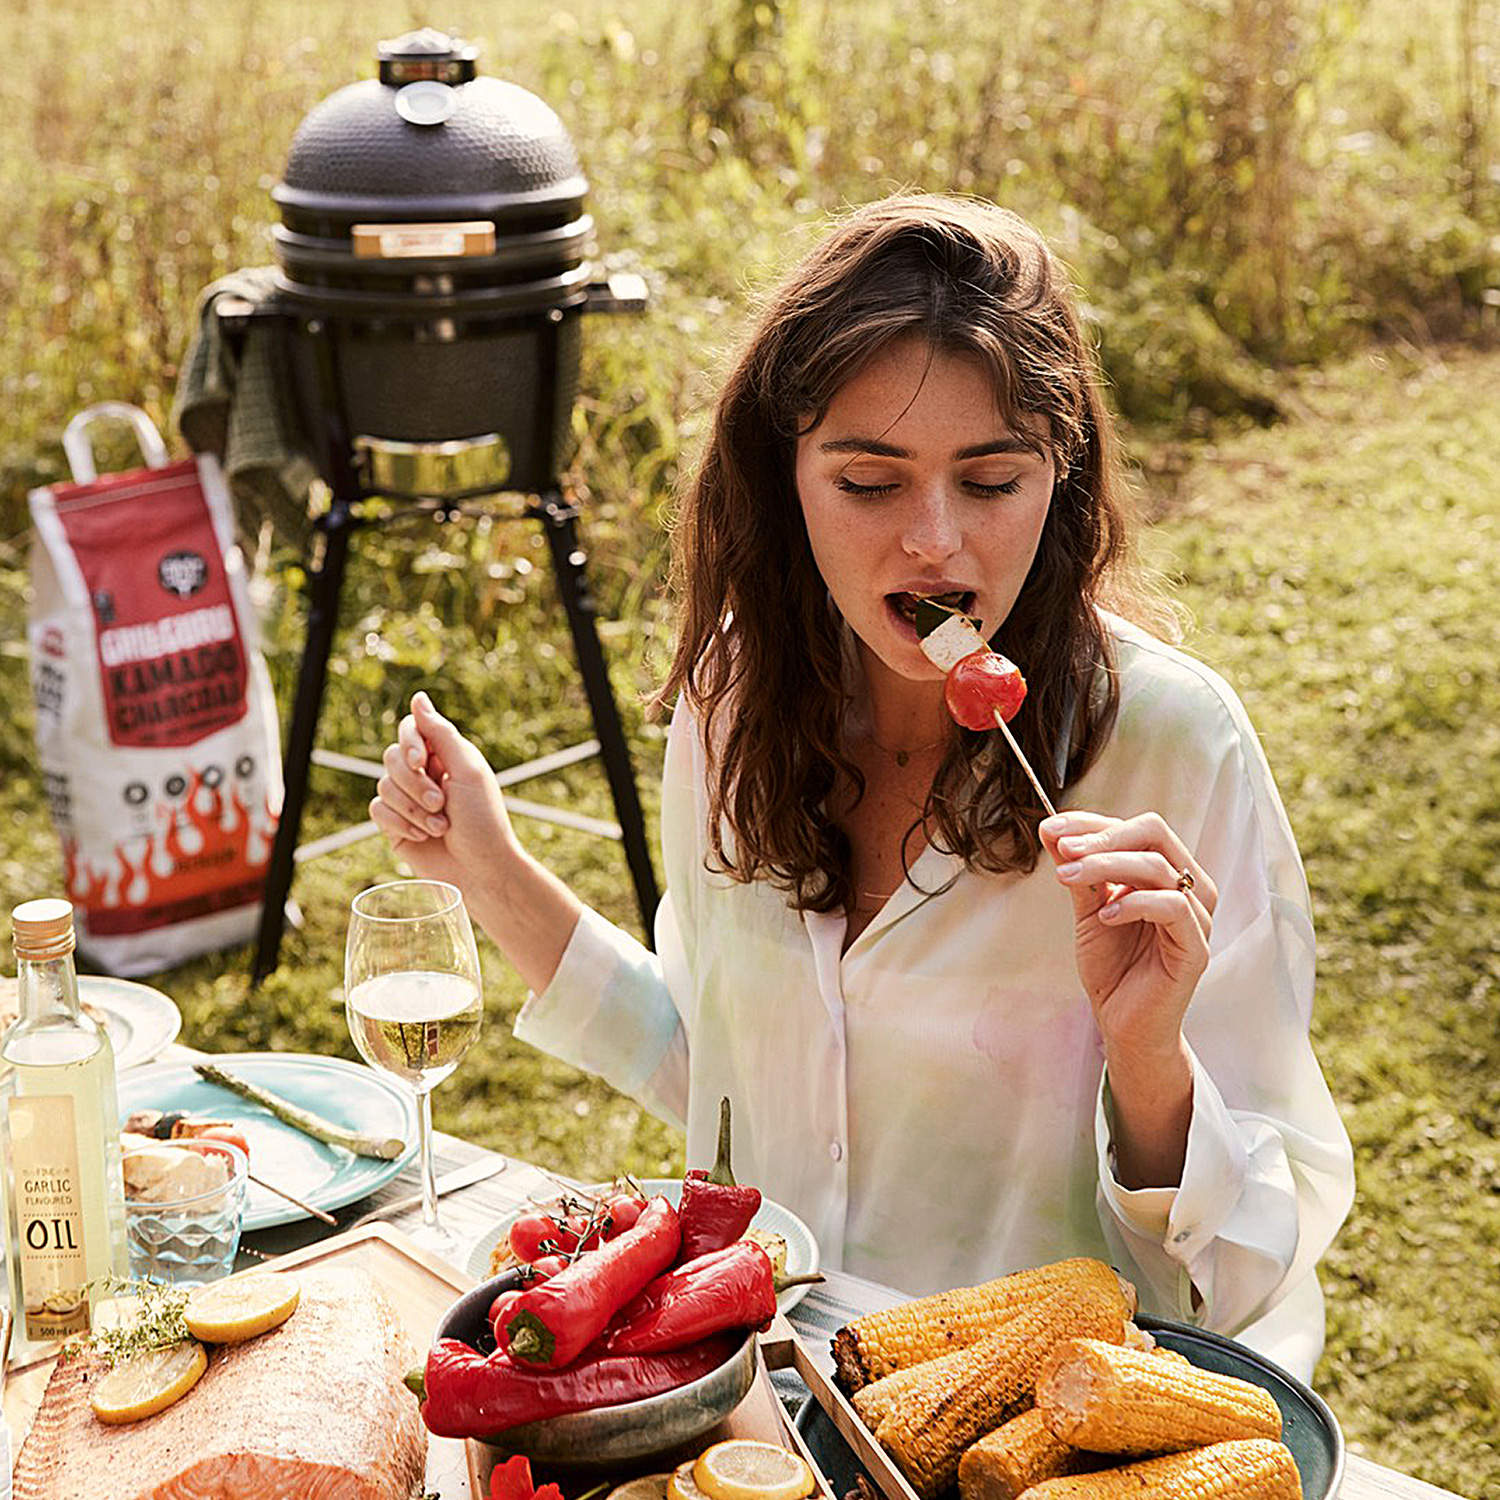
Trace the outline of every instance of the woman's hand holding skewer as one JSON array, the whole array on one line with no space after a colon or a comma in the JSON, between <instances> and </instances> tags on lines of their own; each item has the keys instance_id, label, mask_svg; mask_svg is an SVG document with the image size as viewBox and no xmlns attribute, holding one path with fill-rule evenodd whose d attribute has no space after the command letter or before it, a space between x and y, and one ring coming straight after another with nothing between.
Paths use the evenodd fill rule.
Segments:
<instances>
[{"instance_id":1,"label":"woman's hand holding skewer","mask_svg":"<svg viewBox=\"0 0 1500 1500\"><path fill-rule=\"evenodd\" d=\"M1073 899L1077 969L1102 1037L1117 1122L1116 1147L1120 1178L1126 1186L1170 1185L1179 1180L1191 1107L1191 1070L1182 1033L1183 1016L1207 962L1217 888L1171 827L1155 812L1124 820L1085 811L1067 811L1040 824L1042 841L1057 862L1057 880L1067 887Z\"/></svg>"}]
</instances>

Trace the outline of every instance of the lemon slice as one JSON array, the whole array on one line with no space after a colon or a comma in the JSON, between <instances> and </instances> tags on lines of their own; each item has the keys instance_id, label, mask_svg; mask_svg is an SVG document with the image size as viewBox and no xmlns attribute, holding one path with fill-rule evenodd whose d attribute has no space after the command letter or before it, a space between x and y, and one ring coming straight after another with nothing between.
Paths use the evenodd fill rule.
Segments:
<instances>
[{"instance_id":1,"label":"lemon slice","mask_svg":"<svg viewBox=\"0 0 1500 1500\"><path fill-rule=\"evenodd\" d=\"M617 1486L608 1493L604 1500L667 1500L669 1484L673 1476L667 1472L633 1478ZM691 1472L691 1460L685 1467Z\"/></svg>"},{"instance_id":2,"label":"lemon slice","mask_svg":"<svg viewBox=\"0 0 1500 1500\"><path fill-rule=\"evenodd\" d=\"M102 1422L115 1425L133 1422L153 1415L177 1401L194 1386L207 1368L207 1356L202 1345L192 1340L185 1340L165 1348L146 1351L123 1360L95 1382L90 1404L95 1416Z\"/></svg>"},{"instance_id":3,"label":"lemon slice","mask_svg":"<svg viewBox=\"0 0 1500 1500\"><path fill-rule=\"evenodd\" d=\"M188 1297L184 1310L184 1319L189 1332L195 1337L209 1343L230 1344L244 1342L283 1324L297 1308L300 1296L300 1284L289 1275L277 1272L257 1272L249 1275L233 1277L194 1288Z\"/></svg>"},{"instance_id":4,"label":"lemon slice","mask_svg":"<svg viewBox=\"0 0 1500 1500\"><path fill-rule=\"evenodd\" d=\"M812 1493L816 1483L811 1470L801 1457L775 1444L745 1439L732 1439L710 1446L693 1465L693 1475L699 1488L712 1500L801 1500Z\"/></svg>"},{"instance_id":5,"label":"lemon slice","mask_svg":"<svg viewBox=\"0 0 1500 1500\"><path fill-rule=\"evenodd\" d=\"M694 1460L690 1459L680 1465L668 1479L666 1494L668 1500L712 1500L699 1487L694 1476Z\"/></svg>"}]
</instances>

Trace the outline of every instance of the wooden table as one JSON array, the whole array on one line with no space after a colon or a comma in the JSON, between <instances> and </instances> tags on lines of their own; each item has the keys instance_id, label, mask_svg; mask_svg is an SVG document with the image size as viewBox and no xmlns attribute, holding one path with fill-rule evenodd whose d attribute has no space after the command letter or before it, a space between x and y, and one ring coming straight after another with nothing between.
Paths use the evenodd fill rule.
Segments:
<instances>
[{"instance_id":1,"label":"wooden table","mask_svg":"<svg viewBox=\"0 0 1500 1500\"><path fill-rule=\"evenodd\" d=\"M493 1233L498 1223L530 1201L546 1199L556 1192L561 1181L519 1160L508 1159L501 1174L440 1200L440 1218L470 1245ZM902 1300L902 1293L825 1267L825 1277L791 1313L789 1319L809 1352L827 1374L833 1372L828 1342L832 1332L855 1315ZM1349 1453L1338 1500L1454 1500L1454 1493ZM246 1246L253 1257L274 1255L303 1246L334 1232L310 1219L246 1236ZM336 1214L343 1226L383 1203L396 1203L419 1191L417 1171L411 1167L375 1195ZM439 1132L435 1138L438 1174L480 1158L496 1159L496 1154ZM420 1225L420 1210L410 1209L388 1219L396 1230Z\"/></svg>"}]
</instances>

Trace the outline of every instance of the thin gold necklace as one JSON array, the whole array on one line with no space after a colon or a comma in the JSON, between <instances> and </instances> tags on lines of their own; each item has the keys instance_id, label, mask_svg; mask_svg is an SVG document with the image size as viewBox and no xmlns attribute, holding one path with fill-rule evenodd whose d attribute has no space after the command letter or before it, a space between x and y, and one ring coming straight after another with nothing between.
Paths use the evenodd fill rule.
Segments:
<instances>
[{"instance_id":1,"label":"thin gold necklace","mask_svg":"<svg viewBox=\"0 0 1500 1500\"><path fill-rule=\"evenodd\" d=\"M870 741L879 749L885 753L893 756L898 766L905 767L913 755L922 754L946 743L947 736L923 745L903 749L886 745L871 734Z\"/></svg>"}]
</instances>

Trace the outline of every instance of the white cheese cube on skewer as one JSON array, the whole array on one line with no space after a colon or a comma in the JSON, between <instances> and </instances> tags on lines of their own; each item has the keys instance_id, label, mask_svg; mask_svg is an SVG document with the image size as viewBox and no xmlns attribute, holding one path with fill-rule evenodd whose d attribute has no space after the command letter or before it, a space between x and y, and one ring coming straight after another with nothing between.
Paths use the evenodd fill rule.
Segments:
<instances>
[{"instance_id":1,"label":"white cheese cube on skewer","mask_svg":"<svg viewBox=\"0 0 1500 1500\"><path fill-rule=\"evenodd\" d=\"M988 650L987 643L969 618L960 614L952 614L920 641L920 647L928 659L946 673L959 661L977 651Z\"/></svg>"}]
</instances>

